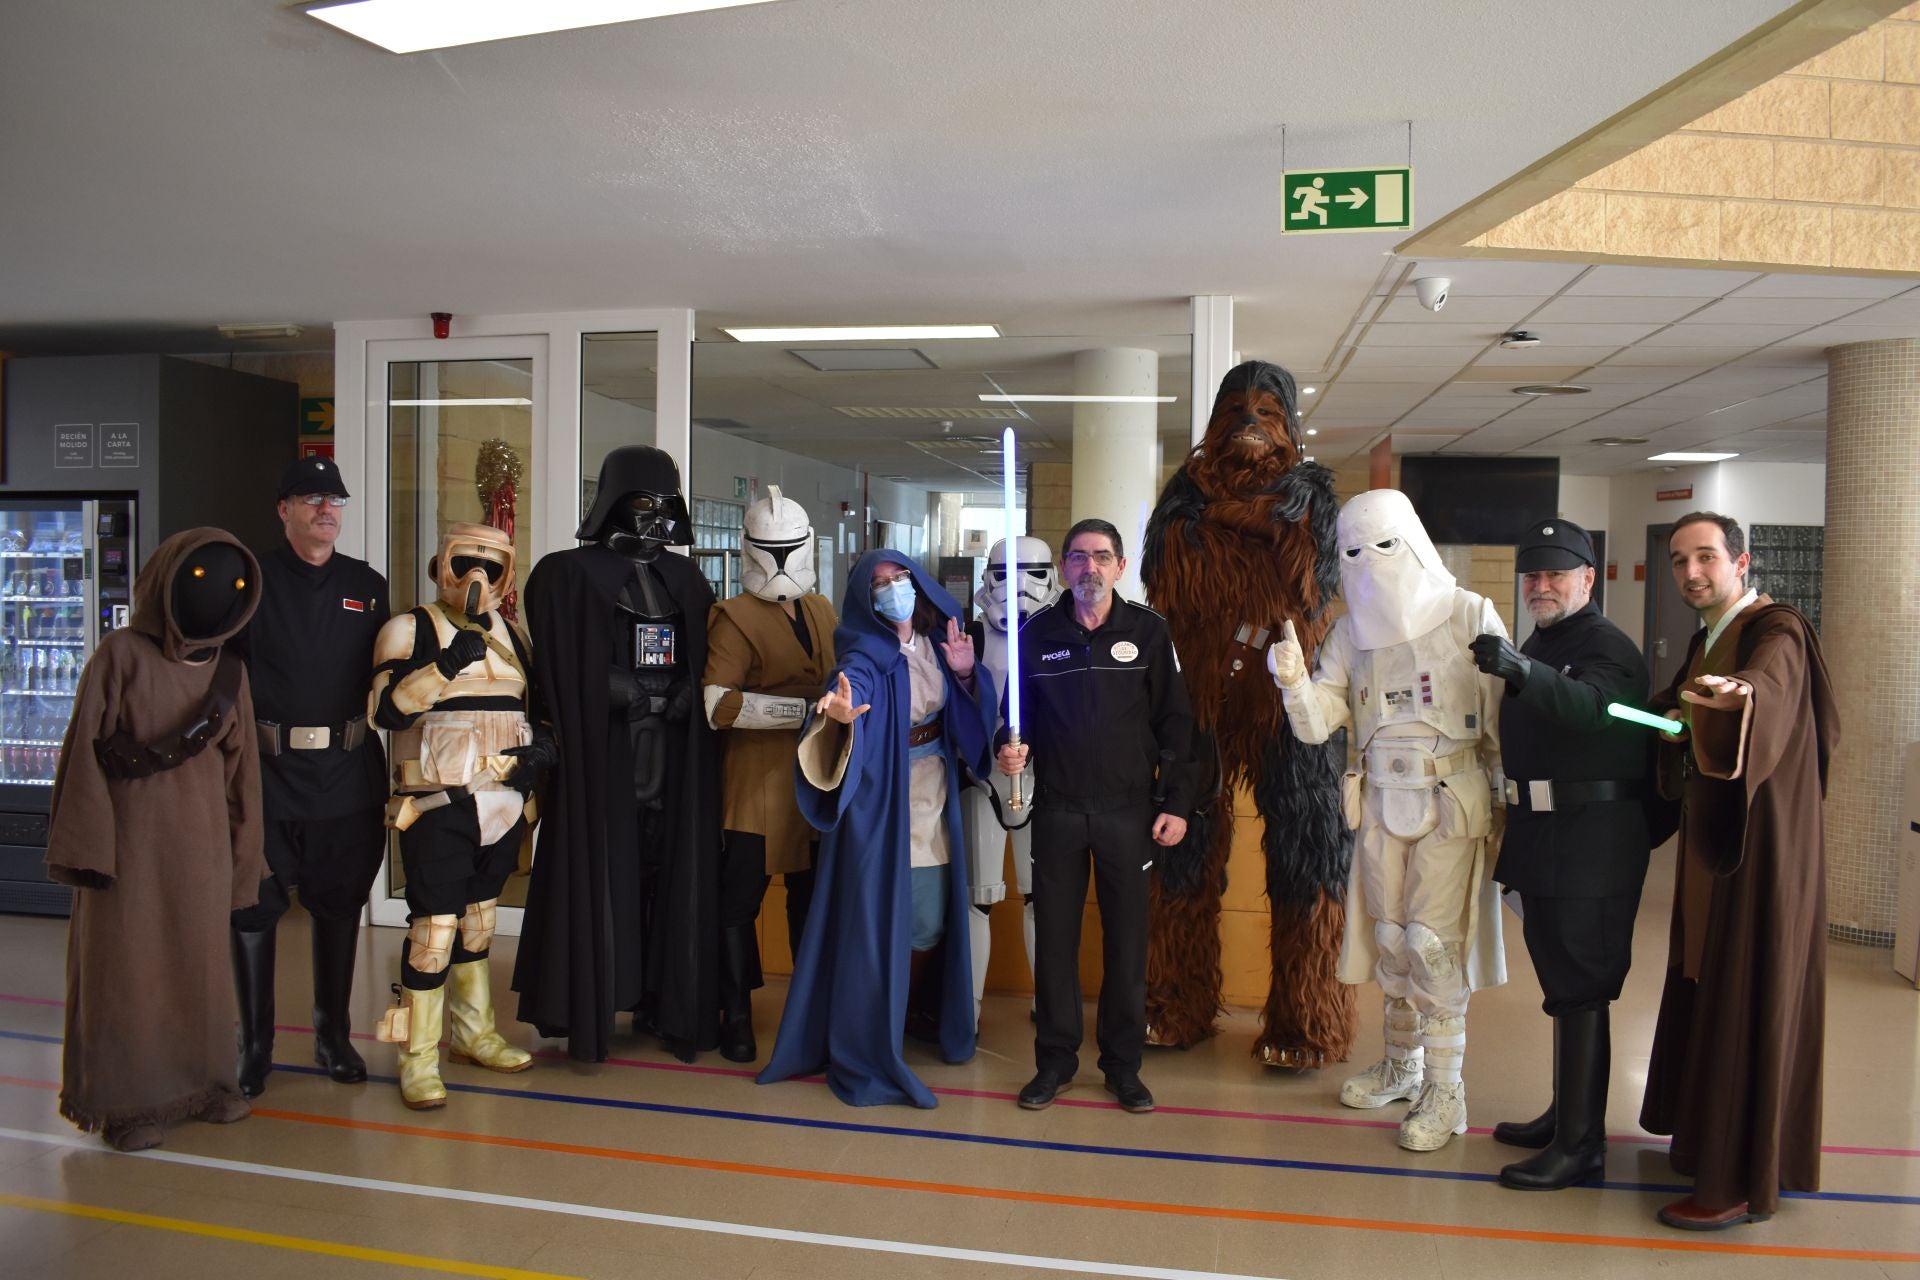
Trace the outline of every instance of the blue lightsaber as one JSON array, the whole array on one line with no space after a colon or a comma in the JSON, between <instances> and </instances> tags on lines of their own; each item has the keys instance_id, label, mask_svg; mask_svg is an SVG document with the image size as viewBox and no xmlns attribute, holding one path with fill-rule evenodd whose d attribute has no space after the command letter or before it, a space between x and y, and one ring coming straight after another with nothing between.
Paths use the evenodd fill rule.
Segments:
<instances>
[{"instance_id":1,"label":"blue lightsaber","mask_svg":"<svg viewBox=\"0 0 1920 1280\"><path fill-rule=\"evenodd\" d=\"M1019 746L1021 721L1019 644L1020 640L1018 557L1018 539L1015 535L1016 495L1015 454L1015 434L1012 426L1003 429L1002 445L1004 533L1003 539L1005 586L1007 595L1008 745ZM1023 808L1022 775L1015 774L1012 780L1010 807L1016 810Z\"/></svg>"}]
</instances>

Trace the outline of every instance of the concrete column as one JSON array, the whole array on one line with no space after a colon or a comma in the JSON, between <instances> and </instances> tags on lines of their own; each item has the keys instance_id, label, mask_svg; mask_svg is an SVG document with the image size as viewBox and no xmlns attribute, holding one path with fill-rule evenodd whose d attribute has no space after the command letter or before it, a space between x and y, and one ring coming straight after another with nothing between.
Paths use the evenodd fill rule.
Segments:
<instances>
[{"instance_id":1,"label":"concrete column","mask_svg":"<svg viewBox=\"0 0 1920 1280\"><path fill-rule=\"evenodd\" d=\"M1229 295L1196 295L1191 298L1192 327L1190 445L1198 445L1204 437L1214 399L1225 374L1239 362L1233 343L1233 297Z\"/></svg>"},{"instance_id":2,"label":"concrete column","mask_svg":"<svg viewBox=\"0 0 1920 1280\"><path fill-rule=\"evenodd\" d=\"M1127 599L1141 599L1138 569L1145 523L1157 496L1159 461L1156 405L1152 403L1084 403L1074 405L1072 520L1095 517L1109 521L1120 531L1129 565L1116 587ZM1159 355L1148 349L1110 348L1082 351L1075 356L1074 393L1080 395L1157 396Z\"/></svg>"},{"instance_id":3,"label":"concrete column","mask_svg":"<svg viewBox=\"0 0 1920 1280\"><path fill-rule=\"evenodd\" d=\"M1920 559L1920 337L1855 343L1829 348L1826 503L1821 641L1839 704L1842 737L1830 770L1825 816L1830 933L1837 939L1890 947L1895 929L1898 853L1904 832L1902 767L1905 747L1920 739L1920 595L1912 581Z\"/></svg>"},{"instance_id":4,"label":"concrete column","mask_svg":"<svg viewBox=\"0 0 1920 1280\"><path fill-rule=\"evenodd\" d=\"M939 492L929 495L935 527L933 542L935 550L934 561L937 566L937 558L960 556L962 540L961 514L965 504L965 495L960 493Z\"/></svg>"}]
</instances>

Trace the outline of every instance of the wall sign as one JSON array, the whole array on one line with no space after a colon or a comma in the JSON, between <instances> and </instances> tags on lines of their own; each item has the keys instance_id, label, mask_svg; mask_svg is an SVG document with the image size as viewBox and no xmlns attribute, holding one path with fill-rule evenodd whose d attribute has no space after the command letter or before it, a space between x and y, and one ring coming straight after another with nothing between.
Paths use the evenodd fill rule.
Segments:
<instances>
[{"instance_id":1,"label":"wall sign","mask_svg":"<svg viewBox=\"0 0 1920 1280\"><path fill-rule=\"evenodd\" d=\"M1693 495L1693 486L1689 485L1682 487L1658 490L1656 496L1657 501L1675 501L1690 500Z\"/></svg>"},{"instance_id":2,"label":"wall sign","mask_svg":"<svg viewBox=\"0 0 1920 1280\"><path fill-rule=\"evenodd\" d=\"M1633 576L1633 580L1637 582L1644 582L1646 579L1646 563L1643 561L1636 561L1634 565Z\"/></svg>"},{"instance_id":3,"label":"wall sign","mask_svg":"<svg viewBox=\"0 0 1920 1280\"><path fill-rule=\"evenodd\" d=\"M1617 580L1618 576L1618 562L1610 561L1606 564L1605 578L1609 581Z\"/></svg>"},{"instance_id":4,"label":"wall sign","mask_svg":"<svg viewBox=\"0 0 1920 1280\"><path fill-rule=\"evenodd\" d=\"M56 448L55 467L61 469L92 468L94 464L94 424L55 424L55 442Z\"/></svg>"},{"instance_id":5,"label":"wall sign","mask_svg":"<svg viewBox=\"0 0 1920 1280\"><path fill-rule=\"evenodd\" d=\"M102 423L99 428L99 467L136 468L140 465L140 423Z\"/></svg>"}]
</instances>

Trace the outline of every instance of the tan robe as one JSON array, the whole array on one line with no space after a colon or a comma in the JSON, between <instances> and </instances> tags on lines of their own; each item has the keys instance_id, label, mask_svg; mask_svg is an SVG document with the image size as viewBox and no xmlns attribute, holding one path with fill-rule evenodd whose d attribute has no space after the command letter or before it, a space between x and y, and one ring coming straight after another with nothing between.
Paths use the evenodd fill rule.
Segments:
<instances>
[{"instance_id":1,"label":"tan robe","mask_svg":"<svg viewBox=\"0 0 1920 1280\"><path fill-rule=\"evenodd\" d=\"M807 871L812 866L808 848L817 837L798 812L793 770L799 738L799 721L790 729L732 729L742 704L740 691L816 700L824 690L827 673L834 668L834 609L824 596L810 592L794 602L806 621L814 650L810 656L803 650L781 605L745 593L715 604L709 611L706 666L702 684L733 689L714 705L711 721L716 729L724 729L722 829L764 836L767 874Z\"/></svg>"},{"instance_id":2,"label":"tan robe","mask_svg":"<svg viewBox=\"0 0 1920 1280\"><path fill-rule=\"evenodd\" d=\"M228 943L230 911L253 904L267 869L263 858L258 755L251 696L243 676L235 706L204 750L177 767L140 779L109 779L100 766L93 744L121 728L150 745L178 734L196 719L212 684L216 662L189 663L164 599L180 560L198 545L234 539L220 530L196 528L163 542L137 579L132 627L108 634L82 674L52 793L47 863L51 878L77 887L69 934L61 1114L85 1130L168 1123L197 1113L223 1094L236 1096L235 993ZM252 591L246 617L258 601L258 570L247 556Z\"/></svg>"}]
</instances>

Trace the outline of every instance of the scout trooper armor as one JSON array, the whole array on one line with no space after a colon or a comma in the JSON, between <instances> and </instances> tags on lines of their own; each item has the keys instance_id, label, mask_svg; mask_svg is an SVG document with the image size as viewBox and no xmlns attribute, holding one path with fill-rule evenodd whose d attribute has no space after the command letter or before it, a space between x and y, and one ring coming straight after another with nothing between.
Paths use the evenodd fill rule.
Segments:
<instances>
[{"instance_id":1,"label":"scout trooper armor","mask_svg":"<svg viewBox=\"0 0 1920 1280\"><path fill-rule=\"evenodd\" d=\"M1504 981L1497 912L1489 874L1493 803L1500 786L1496 716L1504 686L1477 672L1467 647L1477 634L1506 632L1489 601L1457 587L1404 494L1378 489L1349 500L1338 519L1341 588L1350 612L1336 623L1310 676L1292 635L1269 650L1269 664L1296 736L1317 743L1345 724L1354 729L1360 765L1346 780L1346 818L1358 831L1348 909L1348 936L1340 977L1351 984L1376 979L1385 995L1385 1059L1343 1083L1341 1102L1372 1109L1402 1098L1415 1100L1401 1127L1400 1144L1409 1150L1436 1150L1468 1125L1461 1070L1469 992Z\"/></svg>"},{"instance_id":2,"label":"scout trooper armor","mask_svg":"<svg viewBox=\"0 0 1920 1280\"><path fill-rule=\"evenodd\" d=\"M969 913L976 1019L983 999L991 943L988 910L1006 896L1004 855L1007 837L1011 837L1017 888L1024 900L1022 929L1031 974L1034 965L1035 931L1031 869L1031 833L1025 825L1007 832L998 814L1010 801L1012 780L994 769L987 780L997 793L999 804L976 787L967 792L966 818L968 832L973 911ZM1056 601L1061 590L1051 550L1043 540L1021 536L1016 543L1016 580L1009 584L1006 574L1004 541L994 543L974 604L983 618L979 661L992 672L997 689L1007 687L1007 631L1009 614L1016 611L1021 621Z\"/></svg>"}]
</instances>

